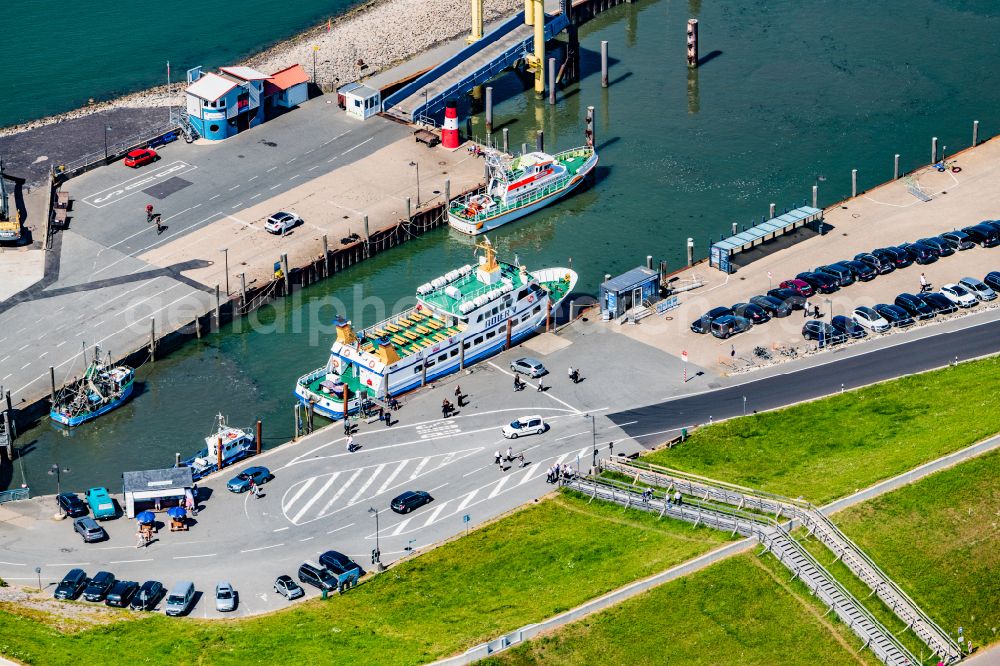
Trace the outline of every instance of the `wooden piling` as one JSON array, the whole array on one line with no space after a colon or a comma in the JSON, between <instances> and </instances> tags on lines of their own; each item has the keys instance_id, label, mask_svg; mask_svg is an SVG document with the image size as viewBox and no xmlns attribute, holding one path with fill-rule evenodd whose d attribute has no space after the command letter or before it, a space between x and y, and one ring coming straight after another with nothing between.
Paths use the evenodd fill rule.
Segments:
<instances>
[{"instance_id":1,"label":"wooden piling","mask_svg":"<svg viewBox=\"0 0 1000 666\"><path fill-rule=\"evenodd\" d=\"M509 350L511 346L511 338L512 324L511 319L508 319L506 323L506 331L505 350Z\"/></svg>"},{"instance_id":2,"label":"wooden piling","mask_svg":"<svg viewBox=\"0 0 1000 666\"><path fill-rule=\"evenodd\" d=\"M223 447L222 438L220 435L217 439L217 469L221 470L223 466Z\"/></svg>"},{"instance_id":3,"label":"wooden piling","mask_svg":"<svg viewBox=\"0 0 1000 666\"><path fill-rule=\"evenodd\" d=\"M488 136L492 133L493 119L493 110L492 106L493 90L492 86L486 86L485 107L485 116L486 132Z\"/></svg>"},{"instance_id":4,"label":"wooden piling","mask_svg":"<svg viewBox=\"0 0 1000 666\"><path fill-rule=\"evenodd\" d=\"M221 325L221 306L220 285L216 284L215 287L215 312L216 328L218 329Z\"/></svg>"},{"instance_id":5,"label":"wooden piling","mask_svg":"<svg viewBox=\"0 0 1000 666\"><path fill-rule=\"evenodd\" d=\"M972 146L974 147L978 145L979 120L974 120L973 123Z\"/></svg>"},{"instance_id":6,"label":"wooden piling","mask_svg":"<svg viewBox=\"0 0 1000 666\"><path fill-rule=\"evenodd\" d=\"M688 20L687 25L687 63L689 68L696 68L698 65L699 53L698 42L698 20L693 18Z\"/></svg>"},{"instance_id":7,"label":"wooden piling","mask_svg":"<svg viewBox=\"0 0 1000 666\"><path fill-rule=\"evenodd\" d=\"M818 185L812 185L812 207L817 209L818 197Z\"/></svg>"},{"instance_id":8,"label":"wooden piling","mask_svg":"<svg viewBox=\"0 0 1000 666\"><path fill-rule=\"evenodd\" d=\"M542 129L538 129L536 132L536 150L540 152L544 151L544 133Z\"/></svg>"},{"instance_id":9,"label":"wooden piling","mask_svg":"<svg viewBox=\"0 0 1000 666\"><path fill-rule=\"evenodd\" d=\"M857 196L857 177L858 169L852 169L851 176L851 180L852 198Z\"/></svg>"},{"instance_id":10,"label":"wooden piling","mask_svg":"<svg viewBox=\"0 0 1000 666\"><path fill-rule=\"evenodd\" d=\"M774 203L770 203L769 208L769 219L773 219L775 216L776 204Z\"/></svg>"},{"instance_id":11,"label":"wooden piling","mask_svg":"<svg viewBox=\"0 0 1000 666\"><path fill-rule=\"evenodd\" d=\"M288 263L287 254L281 254L280 259L281 267L283 275L284 287L284 295L287 296L291 294L291 287Z\"/></svg>"},{"instance_id":12,"label":"wooden piling","mask_svg":"<svg viewBox=\"0 0 1000 666\"><path fill-rule=\"evenodd\" d=\"M687 264L689 267L693 265L694 247L694 239L690 237L687 240Z\"/></svg>"},{"instance_id":13,"label":"wooden piling","mask_svg":"<svg viewBox=\"0 0 1000 666\"><path fill-rule=\"evenodd\" d=\"M460 366L460 370L464 369L465 365L465 352L466 344L464 340L463 340L460 346L460 357L459 362Z\"/></svg>"},{"instance_id":14,"label":"wooden piling","mask_svg":"<svg viewBox=\"0 0 1000 666\"><path fill-rule=\"evenodd\" d=\"M594 106L588 106L586 113L586 122L585 137L588 146L592 147L596 146L596 138L594 128Z\"/></svg>"},{"instance_id":15,"label":"wooden piling","mask_svg":"<svg viewBox=\"0 0 1000 666\"><path fill-rule=\"evenodd\" d=\"M647 269L652 270L653 266L653 256L651 255L647 255L646 258L646 265Z\"/></svg>"},{"instance_id":16,"label":"wooden piling","mask_svg":"<svg viewBox=\"0 0 1000 666\"><path fill-rule=\"evenodd\" d=\"M247 305L246 298L246 284L245 273L241 273L240 276L241 310L245 313Z\"/></svg>"},{"instance_id":17,"label":"wooden piling","mask_svg":"<svg viewBox=\"0 0 1000 666\"><path fill-rule=\"evenodd\" d=\"M299 437L300 429L299 430L300 420L300 412L301 404L297 401L294 406L293 414L294 420L294 424L292 442L296 441ZM347 406L345 401L345 418L346 416Z\"/></svg>"},{"instance_id":18,"label":"wooden piling","mask_svg":"<svg viewBox=\"0 0 1000 666\"><path fill-rule=\"evenodd\" d=\"M421 387L426 386L427 378L427 368L426 363L427 359L426 355L422 360L421 365Z\"/></svg>"},{"instance_id":19,"label":"wooden piling","mask_svg":"<svg viewBox=\"0 0 1000 666\"><path fill-rule=\"evenodd\" d=\"M51 388L50 399L52 404L55 405L56 395L56 386L54 372L54 366L50 366L50 376Z\"/></svg>"},{"instance_id":20,"label":"wooden piling","mask_svg":"<svg viewBox=\"0 0 1000 666\"><path fill-rule=\"evenodd\" d=\"M323 276L324 278L329 277L330 269L330 262L328 244L328 239L327 235L323 235L322 238L323 262L324 269Z\"/></svg>"},{"instance_id":21,"label":"wooden piling","mask_svg":"<svg viewBox=\"0 0 1000 666\"><path fill-rule=\"evenodd\" d=\"M150 361L155 362L155 346L156 342L155 329L155 318L150 316L150 338L149 345Z\"/></svg>"},{"instance_id":22,"label":"wooden piling","mask_svg":"<svg viewBox=\"0 0 1000 666\"><path fill-rule=\"evenodd\" d=\"M602 39L601 44L601 86L607 89L609 80L608 73L608 41Z\"/></svg>"},{"instance_id":23,"label":"wooden piling","mask_svg":"<svg viewBox=\"0 0 1000 666\"><path fill-rule=\"evenodd\" d=\"M938 137L932 137L931 144L931 164L934 164L938 162Z\"/></svg>"},{"instance_id":24,"label":"wooden piling","mask_svg":"<svg viewBox=\"0 0 1000 666\"><path fill-rule=\"evenodd\" d=\"M549 105L556 105L556 62L554 57L550 57L548 60L548 72L549 94Z\"/></svg>"},{"instance_id":25,"label":"wooden piling","mask_svg":"<svg viewBox=\"0 0 1000 666\"><path fill-rule=\"evenodd\" d=\"M255 441L256 445L256 454L260 455L262 447L262 422L259 418L256 422L256 437Z\"/></svg>"},{"instance_id":26,"label":"wooden piling","mask_svg":"<svg viewBox=\"0 0 1000 666\"><path fill-rule=\"evenodd\" d=\"M314 401L310 399L307 406L308 420L307 422L308 428L307 432L312 433L314 429L314 423L315 405Z\"/></svg>"},{"instance_id":27,"label":"wooden piling","mask_svg":"<svg viewBox=\"0 0 1000 666\"><path fill-rule=\"evenodd\" d=\"M509 153L509 128L504 127L502 131L503 141L503 153Z\"/></svg>"}]
</instances>

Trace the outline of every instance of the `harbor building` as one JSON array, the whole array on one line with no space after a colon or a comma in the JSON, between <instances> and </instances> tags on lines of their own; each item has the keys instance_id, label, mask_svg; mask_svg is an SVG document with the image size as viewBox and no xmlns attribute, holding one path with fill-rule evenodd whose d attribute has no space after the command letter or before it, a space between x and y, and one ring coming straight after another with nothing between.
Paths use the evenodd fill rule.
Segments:
<instances>
[{"instance_id":1,"label":"harbor building","mask_svg":"<svg viewBox=\"0 0 1000 666\"><path fill-rule=\"evenodd\" d=\"M193 499L193 473L191 467L175 467L173 468L126 472L122 473L124 505L123 509L125 516L131 519L144 510L159 510L171 506L184 506L189 499Z\"/></svg>"},{"instance_id":2,"label":"harbor building","mask_svg":"<svg viewBox=\"0 0 1000 666\"><path fill-rule=\"evenodd\" d=\"M295 64L271 75L264 83L265 111L266 119L270 119L285 109L290 109L308 100L308 86L309 76L300 64Z\"/></svg>"},{"instance_id":3,"label":"harbor building","mask_svg":"<svg viewBox=\"0 0 1000 666\"><path fill-rule=\"evenodd\" d=\"M261 107L265 81L270 77L251 68L242 66L220 68L220 73L204 73L200 66L188 71L188 86L185 91L188 117L191 124L204 139L221 140L258 125L263 121L263 111Z\"/></svg>"}]
</instances>

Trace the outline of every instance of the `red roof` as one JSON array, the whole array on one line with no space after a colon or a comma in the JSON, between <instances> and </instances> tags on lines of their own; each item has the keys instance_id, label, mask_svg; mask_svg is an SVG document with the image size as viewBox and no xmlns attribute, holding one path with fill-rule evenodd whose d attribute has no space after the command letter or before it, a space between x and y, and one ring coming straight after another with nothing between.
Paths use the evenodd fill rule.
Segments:
<instances>
[{"instance_id":1,"label":"red roof","mask_svg":"<svg viewBox=\"0 0 1000 666\"><path fill-rule=\"evenodd\" d=\"M299 63L275 73L265 81L265 94L272 94L275 92L288 90L292 86L308 82L309 76Z\"/></svg>"}]
</instances>

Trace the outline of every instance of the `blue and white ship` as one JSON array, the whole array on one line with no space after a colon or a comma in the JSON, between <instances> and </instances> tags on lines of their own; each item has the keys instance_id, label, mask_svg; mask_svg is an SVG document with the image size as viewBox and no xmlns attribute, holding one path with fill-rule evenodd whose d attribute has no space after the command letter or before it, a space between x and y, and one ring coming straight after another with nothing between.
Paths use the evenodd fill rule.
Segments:
<instances>
[{"instance_id":1,"label":"blue and white ship","mask_svg":"<svg viewBox=\"0 0 1000 666\"><path fill-rule=\"evenodd\" d=\"M215 432L204 439L206 446L194 456L181 462L181 466L191 467L193 472L193 478L197 480L222 468L255 454L255 433L228 425L224 416L220 412L217 416L217 427Z\"/></svg>"},{"instance_id":2,"label":"blue and white ship","mask_svg":"<svg viewBox=\"0 0 1000 666\"><path fill-rule=\"evenodd\" d=\"M59 391L50 409L50 419L65 426L73 427L98 417L120 406L131 396L134 385L134 369L124 365L113 366L109 354L102 360L99 347L96 347L93 361L87 368L82 378L75 380Z\"/></svg>"}]
</instances>

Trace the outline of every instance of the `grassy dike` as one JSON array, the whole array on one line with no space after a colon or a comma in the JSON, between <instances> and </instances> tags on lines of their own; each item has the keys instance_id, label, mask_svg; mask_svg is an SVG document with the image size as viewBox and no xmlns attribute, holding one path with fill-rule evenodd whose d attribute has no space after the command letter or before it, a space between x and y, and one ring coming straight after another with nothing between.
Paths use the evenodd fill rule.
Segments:
<instances>
[{"instance_id":1,"label":"grassy dike","mask_svg":"<svg viewBox=\"0 0 1000 666\"><path fill-rule=\"evenodd\" d=\"M181 620L155 615L64 634L57 626L66 626L57 616L11 604L0 604L0 654L32 664L186 664L311 663L400 665L424 663L459 651L517 627L547 618L620 586L679 564L728 541L727 535L675 521L561 494L530 506L385 572L341 597L298 604L287 610L256 618L223 621Z\"/></svg>"},{"instance_id":2,"label":"grassy dike","mask_svg":"<svg viewBox=\"0 0 1000 666\"><path fill-rule=\"evenodd\" d=\"M1000 432L1000 411L996 407L996 396L1000 394L1000 358L991 358L908 377L807 403L700 428L683 445L655 452L643 459L650 462L792 497L802 497L819 505L901 473Z\"/></svg>"}]
</instances>

